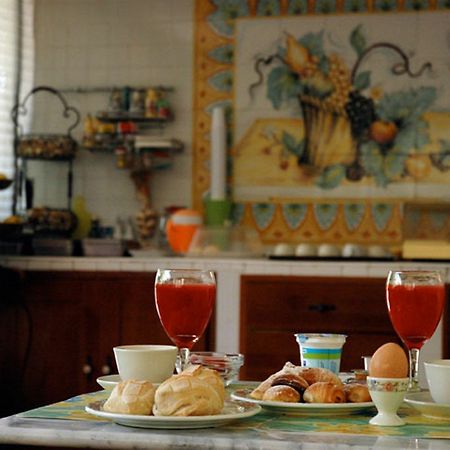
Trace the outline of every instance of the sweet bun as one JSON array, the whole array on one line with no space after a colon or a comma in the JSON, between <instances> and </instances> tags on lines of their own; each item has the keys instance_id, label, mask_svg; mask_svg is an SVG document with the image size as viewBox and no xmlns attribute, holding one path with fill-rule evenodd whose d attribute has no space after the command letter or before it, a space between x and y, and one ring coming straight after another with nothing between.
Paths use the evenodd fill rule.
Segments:
<instances>
[{"instance_id":1,"label":"sweet bun","mask_svg":"<svg viewBox=\"0 0 450 450\"><path fill-rule=\"evenodd\" d=\"M367 385L358 383L353 383L344 385L344 390L346 397L346 401L351 403L368 402L372 401Z\"/></svg>"},{"instance_id":2,"label":"sweet bun","mask_svg":"<svg viewBox=\"0 0 450 450\"><path fill-rule=\"evenodd\" d=\"M296 366L290 362L286 362L282 369L268 377L267 379L262 382L250 393L250 397L259 400L263 398L265 391L271 387L274 379L279 376L289 374L301 375L302 367L300 366Z\"/></svg>"},{"instance_id":3,"label":"sweet bun","mask_svg":"<svg viewBox=\"0 0 450 450\"><path fill-rule=\"evenodd\" d=\"M292 373L291 374L287 373L287 374L280 375L274 378L272 382L272 386L289 386L295 389L300 395L300 402L304 392L309 386L307 382L302 377Z\"/></svg>"},{"instance_id":4,"label":"sweet bun","mask_svg":"<svg viewBox=\"0 0 450 450\"><path fill-rule=\"evenodd\" d=\"M147 381L127 380L118 383L114 388L103 406L104 411L117 413L141 415L150 415L154 404L155 388L151 382Z\"/></svg>"},{"instance_id":5,"label":"sweet bun","mask_svg":"<svg viewBox=\"0 0 450 450\"><path fill-rule=\"evenodd\" d=\"M275 385L277 386L272 386L265 391L262 400L269 401L277 401L282 402L297 403L301 401L301 396L299 392L294 388L290 386L284 385Z\"/></svg>"},{"instance_id":6,"label":"sweet bun","mask_svg":"<svg viewBox=\"0 0 450 450\"><path fill-rule=\"evenodd\" d=\"M309 385L319 382L329 382L333 384L338 386L342 386L343 384L339 377L336 374L329 370L324 368L307 367L303 367L300 371L299 375L303 377L307 381Z\"/></svg>"},{"instance_id":7,"label":"sweet bun","mask_svg":"<svg viewBox=\"0 0 450 450\"><path fill-rule=\"evenodd\" d=\"M156 416L198 416L218 414L223 408L224 400L215 387L199 377L186 374L179 374L171 377L162 383L158 388L155 395L155 401L153 407L153 414Z\"/></svg>"}]
</instances>

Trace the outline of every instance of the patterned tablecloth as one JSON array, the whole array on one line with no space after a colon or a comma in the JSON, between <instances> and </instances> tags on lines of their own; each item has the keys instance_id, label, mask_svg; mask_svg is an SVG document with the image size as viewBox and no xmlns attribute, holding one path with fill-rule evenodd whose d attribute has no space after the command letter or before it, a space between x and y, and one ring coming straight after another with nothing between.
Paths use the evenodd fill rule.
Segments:
<instances>
[{"instance_id":1,"label":"patterned tablecloth","mask_svg":"<svg viewBox=\"0 0 450 450\"><path fill-rule=\"evenodd\" d=\"M314 417L272 413L263 409L261 413L243 421L230 424L225 428L237 430L244 428L264 431L264 433L280 437L285 433L295 432L334 433L357 435L384 436L401 436L411 438L429 438L450 439L450 421L426 418L408 406L402 406L398 414L405 420L406 425L398 427L382 427L369 425L369 419L375 414L375 410L369 410L363 413L345 415L341 416ZM93 402L105 399L109 396L109 391L100 391L77 396L61 402L35 409L19 414L23 418L33 418L83 420L102 422L107 420L89 414L84 410L85 406Z\"/></svg>"}]
</instances>

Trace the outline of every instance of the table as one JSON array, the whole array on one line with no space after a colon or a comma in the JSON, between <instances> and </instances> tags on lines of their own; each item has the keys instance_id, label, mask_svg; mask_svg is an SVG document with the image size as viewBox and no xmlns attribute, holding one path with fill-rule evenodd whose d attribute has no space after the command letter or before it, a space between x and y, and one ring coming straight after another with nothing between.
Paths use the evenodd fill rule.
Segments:
<instances>
[{"instance_id":1,"label":"table","mask_svg":"<svg viewBox=\"0 0 450 450\"><path fill-rule=\"evenodd\" d=\"M122 426L88 415L84 411L85 405L108 396L107 390L81 395L56 404L0 419L0 445L24 445L114 449L235 449L268 449L273 450L312 449L403 449L407 448L441 450L450 448L450 423L422 418L413 410L408 407L402 409L401 413L407 421L406 427L383 428L367 425L369 418L374 414L372 410L366 414L343 418L338 420L332 418L312 419L296 416L279 415L267 412L263 412L249 419L217 428L190 430L161 430L141 429Z\"/></svg>"}]
</instances>

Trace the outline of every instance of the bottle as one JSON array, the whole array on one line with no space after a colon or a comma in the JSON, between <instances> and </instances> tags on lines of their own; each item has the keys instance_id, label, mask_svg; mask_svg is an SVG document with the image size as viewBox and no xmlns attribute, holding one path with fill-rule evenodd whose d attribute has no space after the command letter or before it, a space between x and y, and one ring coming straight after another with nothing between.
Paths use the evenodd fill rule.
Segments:
<instances>
[{"instance_id":1,"label":"bottle","mask_svg":"<svg viewBox=\"0 0 450 450\"><path fill-rule=\"evenodd\" d=\"M147 91L145 103L145 116L149 118L156 118L158 115L158 104L157 106L158 98L158 94L156 90L154 89L148 89Z\"/></svg>"},{"instance_id":2,"label":"bottle","mask_svg":"<svg viewBox=\"0 0 450 450\"><path fill-rule=\"evenodd\" d=\"M89 234L91 229L92 219L91 215L86 208L84 196L75 196L74 201L73 212L77 218L77 225L72 235L72 239L82 239L87 238Z\"/></svg>"}]
</instances>

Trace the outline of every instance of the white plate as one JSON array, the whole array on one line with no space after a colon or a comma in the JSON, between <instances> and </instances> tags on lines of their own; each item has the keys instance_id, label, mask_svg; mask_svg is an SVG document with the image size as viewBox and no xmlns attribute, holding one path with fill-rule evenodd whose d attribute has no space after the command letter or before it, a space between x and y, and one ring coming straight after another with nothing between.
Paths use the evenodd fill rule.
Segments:
<instances>
[{"instance_id":1,"label":"white plate","mask_svg":"<svg viewBox=\"0 0 450 450\"><path fill-rule=\"evenodd\" d=\"M118 383L122 381L119 374L111 374L113 375L108 375L96 378L97 383L101 386L106 390L112 390ZM154 386L157 387L162 383L153 383Z\"/></svg>"},{"instance_id":2,"label":"white plate","mask_svg":"<svg viewBox=\"0 0 450 450\"><path fill-rule=\"evenodd\" d=\"M118 424L132 427L162 429L185 429L208 428L221 426L233 421L241 420L252 416L261 411L261 406L246 402L226 401L222 413L217 415L180 417L174 416L154 416L122 414L117 413L105 412L102 407L104 401L97 401L85 407L86 412L104 418L109 419Z\"/></svg>"},{"instance_id":3,"label":"white plate","mask_svg":"<svg viewBox=\"0 0 450 450\"><path fill-rule=\"evenodd\" d=\"M432 399L429 391L421 391L423 392L411 393L407 393L404 400L407 404L411 406L417 410L423 415L427 417L434 418L450 420L450 404L443 404L435 403Z\"/></svg>"},{"instance_id":4,"label":"white plate","mask_svg":"<svg viewBox=\"0 0 450 450\"><path fill-rule=\"evenodd\" d=\"M113 375L109 375L98 377L96 380L99 385L105 389L113 389L115 385L117 385L121 380L119 374L111 374Z\"/></svg>"},{"instance_id":5,"label":"white plate","mask_svg":"<svg viewBox=\"0 0 450 450\"><path fill-rule=\"evenodd\" d=\"M298 415L304 415L327 416L344 415L364 411L374 407L374 402L348 403L337 403L333 404L325 403L293 403L273 401L256 400L249 396L251 389L240 389L235 391L231 395L232 398L238 400L257 404L272 412L293 414Z\"/></svg>"}]
</instances>

